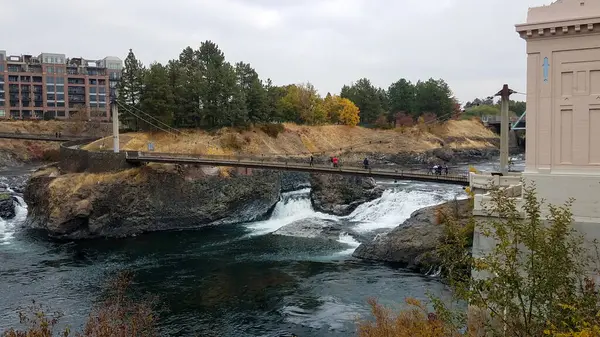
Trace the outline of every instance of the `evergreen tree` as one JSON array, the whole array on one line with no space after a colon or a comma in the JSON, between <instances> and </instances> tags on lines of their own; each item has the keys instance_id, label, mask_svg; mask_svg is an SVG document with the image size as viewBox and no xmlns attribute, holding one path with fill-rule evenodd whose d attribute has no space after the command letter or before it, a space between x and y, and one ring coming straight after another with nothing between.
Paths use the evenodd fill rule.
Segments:
<instances>
[{"instance_id":1,"label":"evergreen tree","mask_svg":"<svg viewBox=\"0 0 600 337\"><path fill-rule=\"evenodd\" d=\"M251 123L257 123L268 122L270 121L267 92L255 70L248 64L241 62L236 64L235 70L237 77L237 83L241 88L244 95L248 112L248 121Z\"/></svg>"},{"instance_id":2,"label":"evergreen tree","mask_svg":"<svg viewBox=\"0 0 600 337\"><path fill-rule=\"evenodd\" d=\"M413 84L405 79L402 78L398 81L394 83L389 87L388 91L388 95L390 106L390 111L394 116L398 113L410 113L413 109L414 102L415 98L415 89Z\"/></svg>"},{"instance_id":3,"label":"evergreen tree","mask_svg":"<svg viewBox=\"0 0 600 337\"><path fill-rule=\"evenodd\" d=\"M361 123L370 124L375 122L379 116L385 112L382 100L381 91L373 86L369 80L365 78L359 80L351 86L343 86L340 97L349 99L351 101L359 108L361 117Z\"/></svg>"},{"instance_id":4,"label":"evergreen tree","mask_svg":"<svg viewBox=\"0 0 600 337\"><path fill-rule=\"evenodd\" d=\"M122 104L126 105L129 109L140 108L141 97L143 88L144 67L142 63L138 61L131 48L124 62L124 67L122 71L121 77L117 87L118 91L118 101ZM132 115L126 110L122 109L121 113L123 117L122 120L131 127L135 127L137 130L137 118Z\"/></svg>"},{"instance_id":5,"label":"evergreen tree","mask_svg":"<svg viewBox=\"0 0 600 337\"><path fill-rule=\"evenodd\" d=\"M199 92L200 96L199 103L201 114L202 124L208 127L217 127L237 125L241 125L247 123L248 117L245 105L245 100L241 88L238 84L235 69L226 61L223 53L216 44L210 41L207 41L202 43L196 54L199 64L199 71L201 75L199 82Z\"/></svg>"},{"instance_id":6,"label":"evergreen tree","mask_svg":"<svg viewBox=\"0 0 600 337\"><path fill-rule=\"evenodd\" d=\"M172 125L174 113L174 100L172 88L169 83L169 73L167 68L159 63L153 63L145 73L144 80L144 89L141 98L141 107L143 111L164 123L168 125ZM156 124L154 120L149 122Z\"/></svg>"},{"instance_id":7,"label":"evergreen tree","mask_svg":"<svg viewBox=\"0 0 600 337\"><path fill-rule=\"evenodd\" d=\"M415 86L415 100L413 112L416 116L420 116L426 113L433 113L438 117L444 119L449 119L454 111L455 109L455 100L447 83L443 79L438 80L430 79L425 82L419 81Z\"/></svg>"},{"instance_id":8,"label":"evergreen tree","mask_svg":"<svg viewBox=\"0 0 600 337\"><path fill-rule=\"evenodd\" d=\"M283 110L282 99L286 94L286 87L274 86L272 83L271 79L267 79L265 87L267 98L268 120L272 122L284 122L284 114Z\"/></svg>"}]
</instances>

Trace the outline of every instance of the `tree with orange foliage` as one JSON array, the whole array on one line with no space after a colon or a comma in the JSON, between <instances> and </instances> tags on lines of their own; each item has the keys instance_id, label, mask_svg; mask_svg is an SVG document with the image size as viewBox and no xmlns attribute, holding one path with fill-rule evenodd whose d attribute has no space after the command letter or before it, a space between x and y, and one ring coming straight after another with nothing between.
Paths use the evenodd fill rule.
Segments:
<instances>
[{"instance_id":1,"label":"tree with orange foliage","mask_svg":"<svg viewBox=\"0 0 600 337\"><path fill-rule=\"evenodd\" d=\"M360 112L358 107L350 100L336 95L332 96L333 95L328 94L325 99L323 103L323 107L327 115L327 119L334 124L342 124L352 126L356 126L360 121Z\"/></svg>"}]
</instances>

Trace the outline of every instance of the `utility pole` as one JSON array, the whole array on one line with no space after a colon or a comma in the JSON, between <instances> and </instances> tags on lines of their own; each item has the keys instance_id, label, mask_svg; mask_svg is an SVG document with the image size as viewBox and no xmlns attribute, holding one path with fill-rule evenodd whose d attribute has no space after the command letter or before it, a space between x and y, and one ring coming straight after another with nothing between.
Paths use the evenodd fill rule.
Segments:
<instances>
[{"instance_id":1,"label":"utility pole","mask_svg":"<svg viewBox=\"0 0 600 337\"><path fill-rule=\"evenodd\" d=\"M509 143L509 102L511 93L512 94L516 92L512 91L506 83L501 90L495 96L501 96L501 127L500 162L500 170L503 175L508 174Z\"/></svg>"},{"instance_id":2,"label":"utility pole","mask_svg":"<svg viewBox=\"0 0 600 337\"><path fill-rule=\"evenodd\" d=\"M112 98L111 102L112 114L113 137L113 149L114 153L119 153L119 124L118 109L117 98L118 94L115 90L115 94L110 98Z\"/></svg>"}]
</instances>

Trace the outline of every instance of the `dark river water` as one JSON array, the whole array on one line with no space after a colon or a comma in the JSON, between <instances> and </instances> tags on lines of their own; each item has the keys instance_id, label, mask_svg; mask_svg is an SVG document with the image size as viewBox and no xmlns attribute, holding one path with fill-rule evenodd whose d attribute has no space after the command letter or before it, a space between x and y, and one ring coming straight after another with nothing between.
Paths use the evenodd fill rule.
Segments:
<instances>
[{"instance_id":1,"label":"dark river water","mask_svg":"<svg viewBox=\"0 0 600 337\"><path fill-rule=\"evenodd\" d=\"M81 327L91 307L100 297L107 277L121 270L132 270L135 274L134 291L158 296L160 307L159 329L164 336L340 336L354 336L358 317L369 318L368 297L376 297L382 303L398 308L407 296L425 300L428 292L443 296L448 296L445 288L435 277L416 274L388 265L357 260L351 256L362 237L397 226L415 210L465 195L460 186L404 182L381 182L386 188L383 197L360 207L348 217L337 217L318 213L312 210L308 197L309 189L284 194L268 221L188 231L151 233L121 240L108 239L72 242L58 242L50 240L42 233L32 232L21 227L28 211L23 201L17 208L17 217L10 221L0 220L0 332L18 324L18 308L29 305L34 300L64 314L62 321L76 328ZM333 240L274 235L274 231L294 221L309 218L328 219L342 223L349 230ZM10 184L11 177L25 175L26 168L0 172L1 182Z\"/></svg>"}]
</instances>

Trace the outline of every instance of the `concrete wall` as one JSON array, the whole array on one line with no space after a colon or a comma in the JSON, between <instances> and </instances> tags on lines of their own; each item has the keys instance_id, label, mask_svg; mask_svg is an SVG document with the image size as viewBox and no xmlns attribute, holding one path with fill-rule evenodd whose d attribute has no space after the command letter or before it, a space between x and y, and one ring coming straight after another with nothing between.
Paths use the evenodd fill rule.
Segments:
<instances>
[{"instance_id":1,"label":"concrete wall","mask_svg":"<svg viewBox=\"0 0 600 337\"><path fill-rule=\"evenodd\" d=\"M96 173L120 170L133 167L125 159L125 152L115 153L107 151L91 152L79 148L79 146L90 142L89 138L88 140L78 140L61 144L60 153L60 159L59 166L62 171L73 173L86 172Z\"/></svg>"},{"instance_id":2,"label":"concrete wall","mask_svg":"<svg viewBox=\"0 0 600 337\"><path fill-rule=\"evenodd\" d=\"M527 41L527 93L526 170L523 176L526 181L535 183L540 197L559 204L571 197L576 199L573 210L576 219L600 222L600 212L598 208L600 201L600 120L600 36L600 2L589 0L560 0L550 5L530 9L527 23L516 26L520 36Z\"/></svg>"}]
</instances>

